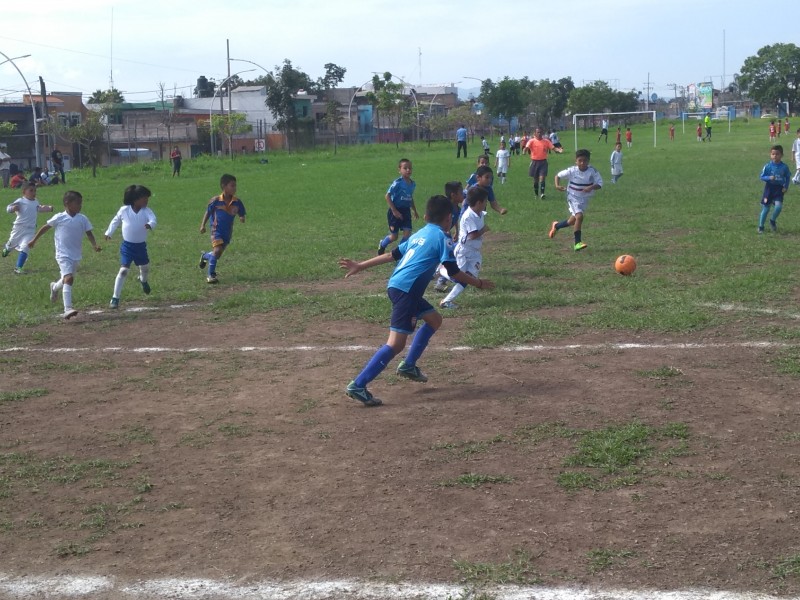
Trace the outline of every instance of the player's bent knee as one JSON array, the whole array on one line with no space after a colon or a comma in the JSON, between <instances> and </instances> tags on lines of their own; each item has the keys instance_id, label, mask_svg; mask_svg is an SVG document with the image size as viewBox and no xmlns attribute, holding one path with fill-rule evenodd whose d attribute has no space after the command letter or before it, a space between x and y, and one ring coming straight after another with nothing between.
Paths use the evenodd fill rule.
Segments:
<instances>
[{"instance_id":1,"label":"player's bent knee","mask_svg":"<svg viewBox=\"0 0 800 600\"><path fill-rule=\"evenodd\" d=\"M119 271L118 275L123 278L127 277L129 270L129 268L127 267L121 267Z\"/></svg>"}]
</instances>

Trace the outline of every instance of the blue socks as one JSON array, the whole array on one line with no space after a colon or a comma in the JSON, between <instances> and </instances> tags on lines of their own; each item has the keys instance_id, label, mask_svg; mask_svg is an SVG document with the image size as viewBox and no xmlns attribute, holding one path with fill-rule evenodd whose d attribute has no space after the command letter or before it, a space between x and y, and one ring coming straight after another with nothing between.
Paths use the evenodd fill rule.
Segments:
<instances>
[{"instance_id":1,"label":"blue socks","mask_svg":"<svg viewBox=\"0 0 800 600\"><path fill-rule=\"evenodd\" d=\"M364 387L381 373L395 356L393 349L387 345L382 345L376 352L368 362L363 369L355 379L354 382L357 387Z\"/></svg>"},{"instance_id":2,"label":"blue socks","mask_svg":"<svg viewBox=\"0 0 800 600\"><path fill-rule=\"evenodd\" d=\"M217 258L213 253L209 253L206 255L208 258L208 275L211 276L216 274Z\"/></svg>"},{"instance_id":3,"label":"blue socks","mask_svg":"<svg viewBox=\"0 0 800 600\"><path fill-rule=\"evenodd\" d=\"M413 338L411 345L404 360L406 366L414 366L426 348L430 340L436 331L436 330L427 323L423 323Z\"/></svg>"},{"instance_id":4,"label":"blue socks","mask_svg":"<svg viewBox=\"0 0 800 600\"><path fill-rule=\"evenodd\" d=\"M390 235L387 235L379 244L380 247L385 249L392 241Z\"/></svg>"},{"instance_id":5,"label":"blue socks","mask_svg":"<svg viewBox=\"0 0 800 600\"><path fill-rule=\"evenodd\" d=\"M18 269L22 269L28 257L28 256L27 252L21 251L19 253L17 262L16 266Z\"/></svg>"}]
</instances>

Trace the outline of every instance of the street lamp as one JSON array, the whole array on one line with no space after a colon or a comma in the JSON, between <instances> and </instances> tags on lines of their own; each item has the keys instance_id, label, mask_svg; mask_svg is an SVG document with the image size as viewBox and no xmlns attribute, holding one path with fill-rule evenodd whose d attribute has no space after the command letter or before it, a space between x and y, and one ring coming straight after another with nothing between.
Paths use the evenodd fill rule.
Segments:
<instances>
[{"instance_id":1,"label":"street lamp","mask_svg":"<svg viewBox=\"0 0 800 600\"><path fill-rule=\"evenodd\" d=\"M10 62L23 80L24 83L28 92L32 110L33 119L35 154L35 162L37 167L40 163L40 153L37 118L35 104L30 87L26 79L13 60L17 59L26 58L31 56L30 54L12 58L1 51L0 53L6 60L1 63Z\"/></svg>"},{"instance_id":2,"label":"street lamp","mask_svg":"<svg viewBox=\"0 0 800 600\"><path fill-rule=\"evenodd\" d=\"M256 69L249 69L235 73L224 79L217 87L212 98L209 111L209 131L212 156L215 152L215 146L213 134L213 124L212 115L214 102L218 91L224 87L224 84L236 76L246 72L254 71ZM229 101L229 111L230 109L230 99Z\"/></svg>"}]
</instances>

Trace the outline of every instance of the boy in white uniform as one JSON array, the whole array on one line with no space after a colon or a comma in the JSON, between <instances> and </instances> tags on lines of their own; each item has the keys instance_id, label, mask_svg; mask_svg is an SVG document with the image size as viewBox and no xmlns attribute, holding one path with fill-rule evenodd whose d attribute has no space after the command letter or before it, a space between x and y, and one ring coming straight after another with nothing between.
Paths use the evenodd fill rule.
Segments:
<instances>
[{"instance_id":1,"label":"boy in white uniform","mask_svg":"<svg viewBox=\"0 0 800 600\"><path fill-rule=\"evenodd\" d=\"M60 280L50 283L50 301L56 303L59 294L63 289L64 319L70 319L79 313L72 307L72 288L74 281L74 276L82 256L82 238L85 233L95 251L100 253L101 249L96 242L92 232L92 226L87 217L80 212L82 207L82 195L76 191L69 191L64 194L63 201L65 211L58 213L52 217L39 229L34 237L27 245L32 248L41 236L51 228L55 228L55 255L60 271Z\"/></svg>"},{"instance_id":2,"label":"boy in white uniform","mask_svg":"<svg viewBox=\"0 0 800 600\"><path fill-rule=\"evenodd\" d=\"M796 131L797 136L793 143L792 147L792 151L796 167L796 172L792 180L795 184L800 185L800 128Z\"/></svg>"},{"instance_id":3,"label":"boy in white uniform","mask_svg":"<svg viewBox=\"0 0 800 600\"><path fill-rule=\"evenodd\" d=\"M571 217L562 221L553 221L549 233L551 239L555 237L557 230L572 226L574 231L574 251L580 251L588 246L581 240L581 230L584 213L595 191L602 188L603 181L598 171L589 164L590 158L590 151L586 149L579 149L576 153L576 165L570 167L561 171L556 174L554 183L557 190L567 192L567 201ZM561 178L565 178L569 181L567 186L561 186Z\"/></svg>"},{"instance_id":4,"label":"boy in white uniform","mask_svg":"<svg viewBox=\"0 0 800 600\"><path fill-rule=\"evenodd\" d=\"M612 179L611 183L616 183L620 179L623 174L622 157L622 149L621 142L617 142L610 158Z\"/></svg>"},{"instance_id":5,"label":"boy in white uniform","mask_svg":"<svg viewBox=\"0 0 800 600\"><path fill-rule=\"evenodd\" d=\"M500 148L496 154L495 171L501 182L501 184L504 184L506 179L507 173L510 166L510 159L511 153L506 147L506 142L500 142Z\"/></svg>"},{"instance_id":6,"label":"boy in white uniform","mask_svg":"<svg viewBox=\"0 0 800 600\"><path fill-rule=\"evenodd\" d=\"M23 268L29 253L29 247L28 243L34 236L36 232L37 218L39 212L53 212L53 205L41 205L36 198L37 189L34 183L26 182L22 188L22 196L6 207L9 214L16 214L9 240L2 249L2 257L6 258L13 248L18 250L19 254L16 266L14 270L16 274L23 274Z\"/></svg>"},{"instance_id":7,"label":"boy in white uniform","mask_svg":"<svg viewBox=\"0 0 800 600\"><path fill-rule=\"evenodd\" d=\"M477 278L481 268L483 235L489 230L485 223L485 218L488 199L488 193L486 189L479 186L473 186L467 193L467 202L468 206L464 211L459 222L459 239L454 252L458 268L463 271ZM466 288L463 284L457 282L450 292L440 303L441 308L454 309L458 306L452 301ZM447 273L440 271L443 276Z\"/></svg>"}]
</instances>

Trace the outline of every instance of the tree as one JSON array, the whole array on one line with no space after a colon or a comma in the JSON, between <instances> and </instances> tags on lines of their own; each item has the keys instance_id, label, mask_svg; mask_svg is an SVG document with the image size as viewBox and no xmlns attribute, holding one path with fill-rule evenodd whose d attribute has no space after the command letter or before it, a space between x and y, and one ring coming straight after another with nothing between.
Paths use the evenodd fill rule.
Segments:
<instances>
[{"instance_id":1,"label":"tree","mask_svg":"<svg viewBox=\"0 0 800 600\"><path fill-rule=\"evenodd\" d=\"M793 44L778 44L765 46L759 49L756 56L748 57L741 68L737 83L741 89L753 99L763 105L772 107L783 101L789 101L790 112L797 110L800 97L800 48Z\"/></svg>"},{"instance_id":2,"label":"tree","mask_svg":"<svg viewBox=\"0 0 800 600\"><path fill-rule=\"evenodd\" d=\"M104 91L98 89L91 95L88 101L89 104L121 104L126 101L120 91L115 88L112 88Z\"/></svg>"},{"instance_id":3,"label":"tree","mask_svg":"<svg viewBox=\"0 0 800 600\"><path fill-rule=\"evenodd\" d=\"M326 104L326 112L323 121L327 126L333 130L334 155L337 154L337 150L338 146L337 139L338 126L343 119L343 115L339 111L340 104L330 99Z\"/></svg>"},{"instance_id":4,"label":"tree","mask_svg":"<svg viewBox=\"0 0 800 600\"><path fill-rule=\"evenodd\" d=\"M383 115L388 121L391 127L398 135L403 125L406 117L409 113L408 97L404 93L405 86L401 83L392 82L393 75L389 72L385 72L382 76L375 74L372 79L372 91L368 92L366 97L373 105L376 112L375 122L379 124L378 114ZM396 147L399 148L399 135L395 136Z\"/></svg>"},{"instance_id":5,"label":"tree","mask_svg":"<svg viewBox=\"0 0 800 600\"><path fill-rule=\"evenodd\" d=\"M486 109L493 117L510 122L513 117L517 117L525 112L526 102L523 86L520 81L506 77L496 84L490 79L482 81L480 98Z\"/></svg>"},{"instance_id":6,"label":"tree","mask_svg":"<svg viewBox=\"0 0 800 600\"><path fill-rule=\"evenodd\" d=\"M327 63L324 65L325 71L325 75L317 80L312 89L315 93L320 93L325 94L343 80L346 73L346 68L337 65L333 63ZM327 96L326 94L326 100L330 100Z\"/></svg>"},{"instance_id":7,"label":"tree","mask_svg":"<svg viewBox=\"0 0 800 600\"><path fill-rule=\"evenodd\" d=\"M66 140L71 143L76 143L86 149L86 153L92 169L92 176L96 177L97 166L100 162L100 153L107 130L107 115L102 111L89 111L87 117L80 124L73 126L58 122L58 120L50 120L45 122L45 131Z\"/></svg>"},{"instance_id":8,"label":"tree","mask_svg":"<svg viewBox=\"0 0 800 600\"><path fill-rule=\"evenodd\" d=\"M314 85L307 74L294 68L290 60L285 59L282 65L275 67L275 71L269 73L266 77L266 105L276 117L276 126L286 135L288 144L290 134L294 135L296 143L297 133L300 123L300 118L297 113L294 98L299 90L310 90Z\"/></svg>"},{"instance_id":9,"label":"tree","mask_svg":"<svg viewBox=\"0 0 800 600\"><path fill-rule=\"evenodd\" d=\"M15 132L17 128L17 124L12 122L4 121L0 121L0 138L4 138L10 136Z\"/></svg>"},{"instance_id":10,"label":"tree","mask_svg":"<svg viewBox=\"0 0 800 600\"><path fill-rule=\"evenodd\" d=\"M331 97L330 90L343 80L347 69L332 63L326 63L324 67L325 69L325 75L317 80L316 85L317 90L323 95L326 101L326 111L322 121L333 130L334 154L336 154L338 146L337 139L337 134L338 126L341 122L343 117L339 112L340 104Z\"/></svg>"},{"instance_id":11,"label":"tree","mask_svg":"<svg viewBox=\"0 0 800 600\"><path fill-rule=\"evenodd\" d=\"M229 114L224 114L212 115L211 119L211 123L213 131L221 134L227 139L229 156L233 158L232 145L232 136L245 133L251 130L252 126L246 122L246 114L232 112Z\"/></svg>"}]
</instances>

